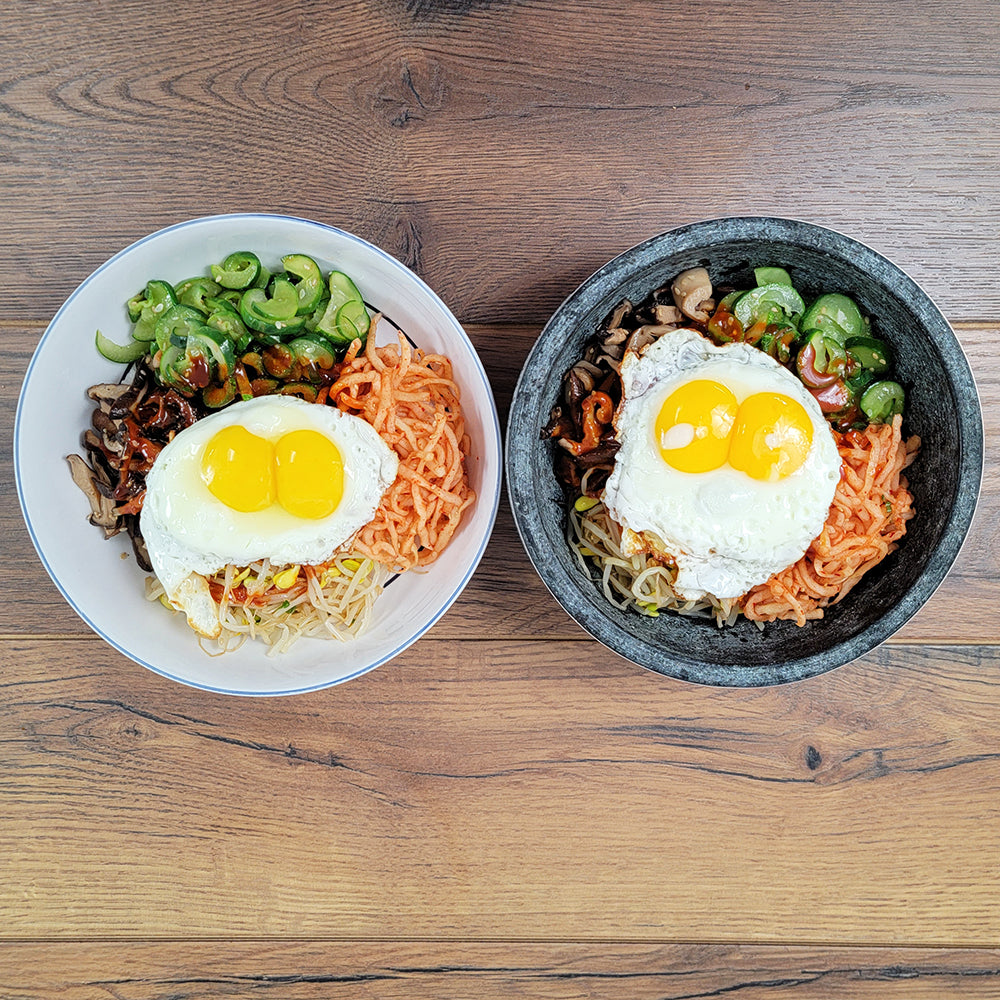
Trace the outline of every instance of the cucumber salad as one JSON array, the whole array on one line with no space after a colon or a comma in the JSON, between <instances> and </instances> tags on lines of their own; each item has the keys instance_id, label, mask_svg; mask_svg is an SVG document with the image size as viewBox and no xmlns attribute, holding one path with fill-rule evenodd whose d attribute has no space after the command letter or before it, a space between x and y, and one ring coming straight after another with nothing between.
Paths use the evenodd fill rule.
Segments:
<instances>
[{"instance_id":1,"label":"cucumber salad","mask_svg":"<svg viewBox=\"0 0 1000 1000\"><path fill-rule=\"evenodd\" d=\"M794 369L805 386L816 399L831 425L842 431L890 421L894 415L902 413L905 395L902 386L893 377L890 347L872 333L871 323L852 298L839 292L824 293L808 303L794 286L788 272L780 267L761 267L754 269L755 288L731 290L720 298L706 323L707 334L718 344L741 341L754 345L783 364Z\"/></svg>"},{"instance_id":2,"label":"cucumber salad","mask_svg":"<svg viewBox=\"0 0 1000 1000\"><path fill-rule=\"evenodd\" d=\"M242 250L209 267L209 274L191 277L176 284L153 278L127 302L132 341L122 346L96 331L96 348L110 361L126 364L145 359L159 383L189 398L197 396L207 409L217 409L237 400L275 392L298 395L313 402L321 383L332 380L334 366L356 339L364 345L372 321L361 294L350 276L336 269L325 275L315 260L302 253L290 253L280 258L280 269L272 273L255 252Z\"/></svg>"}]
</instances>

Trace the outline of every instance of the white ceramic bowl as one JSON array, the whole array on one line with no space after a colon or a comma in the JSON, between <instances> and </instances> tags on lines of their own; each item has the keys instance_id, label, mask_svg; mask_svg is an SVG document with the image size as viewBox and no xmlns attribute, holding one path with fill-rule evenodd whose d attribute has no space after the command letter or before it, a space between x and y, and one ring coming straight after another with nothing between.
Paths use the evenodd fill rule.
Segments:
<instances>
[{"instance_id":1,"label":"white ceramic bowl","mask_svg":"<svg viewBox=\"0 0 1000 1000\"><path fill-rule=\"evenodd\" d=\"M315 690L354 678L388 661L420 638L445 612L467 584L485 549L497 512L501 470L499 423L490 384L472 343L448 308L421 279L384 251L347 232L306 220L268 214L240 214L196 219L161 230L120 251L85 280L57 312L36 349L22 387L15 421L14 454L18 495L30 536L48 573L72 607L94 631L132 660L162 675L199 688L240 695L283 695ZM268 655L262 643L246 642L239 650L219 656L206 655L182 617L144 599L144 578L124 532L109 541L87 519L89 504L70 478L66 455L78 451L93 407L85 392L91 384L119 380L123 369L101 357L94 346L95 328L121 344L130 340L124 302L153 277L178 282L239 249L253 249L267 262L291 251L309 254L326 270L335 267L353 276L366 301L385 312L422 349L447 355L453 364L472 445L467 467L477 497L445 552L425 571L412 571L397 578L378 602L372 626L365 635L348 643L304 638L286 654ZM381 324L378 343L393 336L389 324Z\"/></svg>"}]
</instances>

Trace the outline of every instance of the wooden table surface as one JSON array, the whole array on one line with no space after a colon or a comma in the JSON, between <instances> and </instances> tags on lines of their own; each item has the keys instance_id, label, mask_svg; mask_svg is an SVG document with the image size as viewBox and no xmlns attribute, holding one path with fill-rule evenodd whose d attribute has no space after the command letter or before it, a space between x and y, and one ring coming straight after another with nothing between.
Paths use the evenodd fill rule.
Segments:
<instances>
[{"instance_id":1,"label":"wooden table surface","mask_svg":"<svg viewBox=\"0 0 1000 1000\"><path fill-rule=\"evenodd\" d=\"M604 4L595 0L392 0L336 5L310 0L184 4L34 0L0 12L0 339L0 519L4 600L0 605L0 998L629 998L1000 997L1000 533L1000 366L996 345L1000 329L1000 23L991 0ZM967 545L938 594L886 645L861 660L810 681L764 690L711 690L648 674L589 639L550 598L525 557L504 502L486 557L461 599L428 636L391 663L353 682L303 697L254 700L207 694L166 681L127 660L90 633L59 596L33 552L16 502L11 453L14 407L28 360L49 319L73 288L114 252L160 227L203 214L264 210L305 216L358 233L411 266L449 303L482 354L504 417L518 369L548 315L583 278L626 247L680 224L721 215L783 215L837 228L891 257L923 285L951 321L976 371L988 439L982 497ZM70 357L61 391L78 392Z\"/></svg>"}]
</instances>

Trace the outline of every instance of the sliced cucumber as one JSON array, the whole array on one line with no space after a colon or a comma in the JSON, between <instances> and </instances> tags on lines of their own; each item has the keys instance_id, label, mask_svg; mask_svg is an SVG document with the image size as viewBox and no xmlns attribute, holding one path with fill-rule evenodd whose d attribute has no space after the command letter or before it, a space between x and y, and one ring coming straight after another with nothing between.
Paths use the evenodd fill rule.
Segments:
<instances>
[{"instance_id":1,"label":"sliced cucumber","mask_svg":"<svg viewBox=\"0 0 1000 1000\"><path fill-rule=\"evenodd\" d=\"M843 344L850 338L868 336L868 326L855 302L847 296L839 293L823 294L806 310L801 319L800 328L804 331L818 329L835 337Z\"/></svg>"},{"instance_id":2,"label":"sliced cucumber","mask_svg":"<svg viewBox=\"0 0 1000 1000\"><path fill-rule=\"evenodd\" d=\"M754 269L754 275L757 286L762 286L770 284L776 284L792 286L792 281L788 272L782 267L760 267Z\"/></svg>"},{"instance_id":3,"label":"sliced cucumber","mask_svg":"<svg viewBox=\"0 0 1000 1000\"><path fill-rule=\"evenodd\" d=\"M103 335L98 328L95 340L98 351L107 359L114 362L125 364L139 359L148 352L148 346L146 342L134 340L129 344L121 345L115 343Z\"/></svg>"},{"instance_id":4,"label":"sliced cucumber","mask_svg":"<svg viewBox=\"0 0 1000 1000\"><path fill-rule=\"evenodd\" d=\"M733 307L734 314L746 330L768 314L773 307L777 306L788 316L793 318L801 315L805 307L804 301L797 291L789 285L774 283L760 286L745 293L737 299Z\"/></svg>"},{"instance_id":5,"label":"sliced cucumber","mask_svg":"<svg viewBox=\"0 0 1000 1000\"><path fill-rule=\"evenodd\" d=\"M864 391L868 387L877 380L877 376L870 369L862 368L852 375L845 378L845 382L848 388L857 399Z\"/></svg>"},{"instance_id":6,"label":"sliced cucumber","mask_svg":"<svg viewBox=\"0 0 1000 1000\"><path fill-rule=\"evenodd\" d=\"M363 297L352 279L345 273L338 271L332 271L328 280L331 302L335 302L337 308L346 302L352 300L363 302Z\"/></svg>"},{"instance_id":7,"label":"sliced cucumber","mask_svg":"<svg viewBox=\"0 0 1000 1000\"><path fill-rule=\"evenodd\" d=\"M888 380L883 380L874 383L865 390L861 396L860 403L861 410L872 423L887 423L894 415L902 413L905 399L904 390L898 383Z\"/></svg>"},{"instance_id":8,"label":"sliced cucumber","mask_svg":"<svg viewBox=\"0 0 1000 1000\"><path fill-rule=\"evenodd\" d=\"M333 271L329 276L330 299L322 316L316 324L315 329L328 337L334 345L348 346L355 338L365 339L370 323L370 319L359 290L349 276L340 271Z\"/></svg>"},{"instance_id":9,"label":"sliced cucumber","mask_svg":"<svg viewBox=\"0 0 1000 1000\"><path fill-rule=\"evenodd\" d=\"M227 289L242 289L252 286L259 276L261 269L261 263L256 254L250 251L238 251L228 255L221 265L212 264L210 270L213 278L218 284Z\"/></svg>"},{"instance_id":10,"label":"sliced cucumber","mask_svg":"<svg viewBox=\"0 0 1000 1000\"><path fill-rule=\"evenodd\" d=\"M876 374L882 374L888 371L891 365L891 356L887 344L879 339L867 337L853 337L847 339L845 345L848 352L865 368Z\"/></svg>"},{"instance_id":11,"label":"sliced cucumber","mask_svg":"<svg viewBox=\"0 0 1000 1000\"><path fill-rule=\"evenodd\" d=\"M322 335L312 334L307 334L294 338L288 345L299 364L307 364L325 370L331 369L337 361L329 340Z\"/></svg>"},{"instance_id":12,"label":"sliced cucumber","mask_svg":"<svg viewBox=\"0 0 1000 1000\"><path fill-rule=\"evenodd\" d=\"M244 292L241 298L239 309L240 317L247 326L255 331L275 337L287 336L300 330L305 325L305 316L297 316L298 296L294 286L285 279L277 279L274 283L272 297L269 298L264 290L259 288L251 288Z\"/></svg>"},{"instance_id":13,"label":"sliced cucumber","mask_svg":"<svg viewBox=\"0 0 1000 1000\"><path fill-rule=\"evenodd\" d=\"M732 311L733 304L745 293L741 289L730 292L721 299L717 306L717 310Z\"/></svg>"},{"instance_id":14,"label":"sliced cucumber","mask_svg":"<svg viewBox=\"0 0 1000 1000\"><path fill-rule=\"evenodd\" d=\"M197 276L184 280L174 288L177 302L197 309L206 315L209 310L205 303L205 299L218 295L222 289L218 283L204 276Z\"/></svg>"},{"instance_id":15,"label":"sliced cucumber","mask_svg":"<svg viewBox=\"0 0 1000 1000\"><path fill-rule=\"evenodd\" d=\"M836 339L821 331L814 329L807 343L813 346L815 353L815 368L820 372L826 374L839 374L843 372L847 361L847 354L845 349Z\"/></svg>"},{"instance_id":16,"label":"sliced cucumber","mask_svg":"<svg viewBox=\"0 0 1000 1000\"><path fill-rule=\"evenodd\" d=\"M354 300L346 302L338 311L336 319L338 330L344 337L350 330L354 331L352 338L357 337L364 339L368 332L370 324L370 318L364 303Z\"/></svg>"},{"instance_id":17,"label":"sliced cucumber","mask_svg":"<svg viewBox=\"0 0 1000 1000\"><path fill-rule=\"evenodd\" d=\"M230 301L221 297L206 298L205 303L210 309L205 321L210 328L224 333L232 340L237 351L244 351L250 342L250 334L237 309Z\"/></svg>"},{"instance_id":18,"label":"sliced cucumber","mask_svg":"<svg viewBox=\"0 0 1000 1000\"><path fill-rule=\"evenodd\" d=\"M257 277L251 283L249 287L256 288L266 289L271 279L272 275L269 269L261 263Z\"/></svg>"},{"instance_id":19,"label":"sliced cucumber","mask_svg":"<svg viewBox=\"0 0 1000 1000\"><path fill-rule=\"evenodd\" d=\"M313 259L303 254L292 254L282 257L282 263L287 273L297 279L293 283L298 295L297 313L301 315L313 312L325 293L325 287L320 268Z\"/></svg>"}]
</instances>

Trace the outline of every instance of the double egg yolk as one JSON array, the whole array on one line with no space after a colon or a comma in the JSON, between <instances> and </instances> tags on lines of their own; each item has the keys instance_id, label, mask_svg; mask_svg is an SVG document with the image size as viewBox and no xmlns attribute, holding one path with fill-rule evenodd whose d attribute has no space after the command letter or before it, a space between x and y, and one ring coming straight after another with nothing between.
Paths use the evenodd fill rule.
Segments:
<instances>
[{"instance_id":1,"label":"double egg yolk","mask_svg":"<svg viewBox=\"0 0 1000 1000\"><path fill-rule=\"evenodd\" d=\"M340 452L331 440L317 431L305 429L288 432L273 442L236 424L222 429L208 441L201 458L201 476L210 492L227 507L240 512L260 512L276 503L294 516L309 519L323 519L336 509L343 495L344 469Z\"/></svg>"},{"instance_id":2,"label":"double egg yolk","mask_svg":"<svg viewBox=\"0 0 1000 1000\"><path fill-rule=\"evenodd\" d=\"M681 386L668 396L660 409L655 426L655 435L663 460L675 470L690 473L710 472L727 464L757 481L774 482L788 477L806 461L812 443L813 423L801 403L788 396L772 392L754 393L739 403L731 389L715 380L693 380Z\"/></svg>"}]
</instances>

